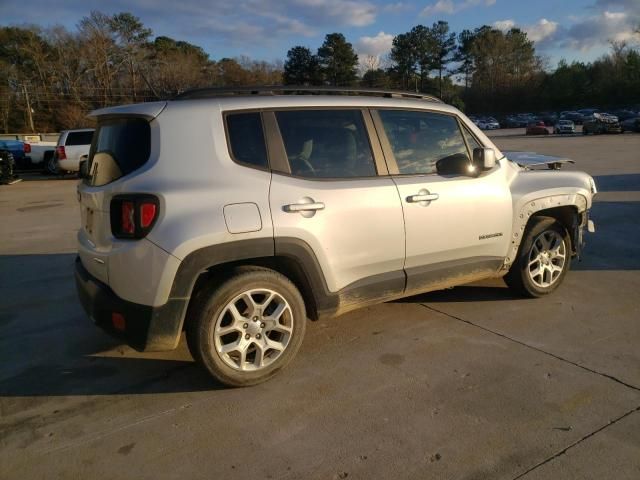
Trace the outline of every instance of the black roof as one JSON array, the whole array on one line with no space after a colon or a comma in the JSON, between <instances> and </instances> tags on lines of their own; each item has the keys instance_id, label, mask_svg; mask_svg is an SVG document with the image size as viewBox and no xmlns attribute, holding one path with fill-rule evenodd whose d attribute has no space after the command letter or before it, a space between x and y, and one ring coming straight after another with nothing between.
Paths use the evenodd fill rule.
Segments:
<instances>
[{"instance_id":1,"label":"black roof","mask_svg":"<svg viewBox=\"0 0 640 480\"><path fill-rule=\"evenodd\" d=\"M268 95L340 95L373 96L391 98L410 98L442 103L442 101L435 96L414 92L368 88L333 87L299 86L247 86L245 87L212 87L200 88L188 90L174 97L174 100L182 100L203 99L232 96Z\"/></svg>"}]
</instances>

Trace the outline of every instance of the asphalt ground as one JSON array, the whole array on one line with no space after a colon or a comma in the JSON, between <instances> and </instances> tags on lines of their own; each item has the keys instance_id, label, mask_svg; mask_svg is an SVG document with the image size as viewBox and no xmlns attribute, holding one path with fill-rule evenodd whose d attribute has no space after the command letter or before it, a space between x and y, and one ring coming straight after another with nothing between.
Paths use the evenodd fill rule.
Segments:
<instances>
[{"instance_id":1,"label":"asphalt ground","mask_svg":"<svg viewBox=\"0 0 640 480\"><path fill-rule=\"evenodd\" d=\"M227 389L213 382L194 365L183 341L177 351L159 354L138 354L97 330L86 317L77 301L72 278L76 229L80 226L74 180L43 179L32 173L23 182L0 189L0 479L282 478L327 479L361 478L470 479L640 479L640 135L524 137L518 130L491 133L500 148L566 156L579 162L573 167L593 174L600 190L591 214L598 232L588 237L583 261L574 265L560 289L549 298L532 300L513 297L500 280L465 286L363 309L335 319L310 323L302 349L291 367L269 382L246 389Z\"/></svg>"}]
</instances>

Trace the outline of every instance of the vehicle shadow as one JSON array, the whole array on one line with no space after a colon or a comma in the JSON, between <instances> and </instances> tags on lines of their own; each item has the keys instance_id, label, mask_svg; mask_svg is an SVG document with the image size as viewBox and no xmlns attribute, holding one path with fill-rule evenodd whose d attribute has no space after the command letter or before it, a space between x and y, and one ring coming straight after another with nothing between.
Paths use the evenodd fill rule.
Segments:
<instances>
[{"instance_id":1,"label":"vehicle shadow","mask_svg":"<svg viewBox=\"0 0 640 480\"><path fill-rule=\"evenodd\" d=\"M73 277L74 254L43 254L39 255L0 255L0 397L134 394L206 391L226 388L209 377L191 358L183 342L174 352L141 354L123 346L94 325L83 311L77 299Z\"/></svg>"},{"instance_id":2,"label":"vehicle shadow","mask_svg":"<svg viewBox=\"0 0 640 480\"><path fill-rule=\"evenodd\" d=\"M33 181L58 180L78 180L78 176L75 174L60 174L56 175L36 170L24 170L16 172L18 177L22 181L30 182Z\"/></svg>"},{"instance_id":3,"label":"vehicle shadow","mask_svg":"<svg viewBox=\"0 0 640 480\"><path fill-rule=\"evenodd\" d=\"M597 188L599 192L630 191L636 191L640 192L640 173L635 173L633 174L603 175L594 176Z\"/></svg>"},{"instance_id":4,"label":"vehicle shadow","mask_svg":"<svg viewBox=\"0 0 640 480\"><path fill-rule=\"evenodd\" d=\"M492 285L478 284L472 284L460 286L444 290L440 290L416 295L396 300L392 303L454 303L483 302L488 301L492 302L506 300L519 300L523 297L513 294L500 278L494 281L491 281Z\"/></svg>"},{"instance_id":5,"label":"vehicle shadow","mask_svg":"<svg viewBox=\"0 0 640 480\"><path fill-rule=\"evenodd\" d=\"M585 245L581 261L575 261L572 265L572 270L582 271L595 270L640 270L640 218L640 202L636 201L605 201L601 202L595 201L591 211L591 217L594 221L596 229L595 233L585 233ZM612 179L612 183L619 181L628 186L627 180ZM610 177L625 177L622 175ZM620 191L616 187L614 191ZM640 175L637 176L640 181Z\"/></svg>"}]
</instances>

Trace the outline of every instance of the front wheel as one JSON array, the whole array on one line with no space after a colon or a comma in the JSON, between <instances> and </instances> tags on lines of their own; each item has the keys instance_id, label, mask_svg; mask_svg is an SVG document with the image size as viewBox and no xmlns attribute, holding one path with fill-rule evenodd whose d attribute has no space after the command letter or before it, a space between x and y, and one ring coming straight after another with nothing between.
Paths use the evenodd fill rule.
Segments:
<instances>
[{"instance_id":1,"label":"front wheel","mask_svg":"<svg viewBox=\"0 0 640 480\"><path fill-rule=\"evenodd\" d=\"M187 324L187 339L189 348L194 358L214 377L225 385L236 387L255 385L271 378L292 361L301 345L306 327L306 310L301 294L292 282L281 274L272 270L260 268L240 269L220 285L213 285L200 291L196 298L193 313Z\"/></svg>"},{"instance_id":2,"label":"front wheel","mask_svg":"<svg viewBox=\"0 0 640 480\"><path fill-rule=\"evenodd\" d=\"M516 259L504 279L508 286L518 294L529 297L539 297L549 294L558 288L570 267L571 259L571 240L565 228L554 218L541 216L532 218L526 230Z\"/></svg>"}]
</instances>

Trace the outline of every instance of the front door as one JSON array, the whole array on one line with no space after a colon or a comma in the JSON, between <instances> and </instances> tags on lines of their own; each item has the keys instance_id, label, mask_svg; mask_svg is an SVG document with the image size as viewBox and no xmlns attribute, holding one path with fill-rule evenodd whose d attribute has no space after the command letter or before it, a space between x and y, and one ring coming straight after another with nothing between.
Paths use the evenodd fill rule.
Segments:
<instances>
[{"instance_id":1,"label":"front door","mask_svg":"<svg viewBox=\"0 0 640 480\"><path fill-rule=\"evenodd\" d=\"M454 115L423 111L380 110L374 116L383 133L387 156L391 156L394 176L403 208L406 233L406 257L404 267L407 274L407 294L470 281L487 276L497 271L507 252L511 233L512 203L504 169L499 164L492 170L475 177L471 169L471 149L479 144Z\"/></svg>"}]
</instances>

